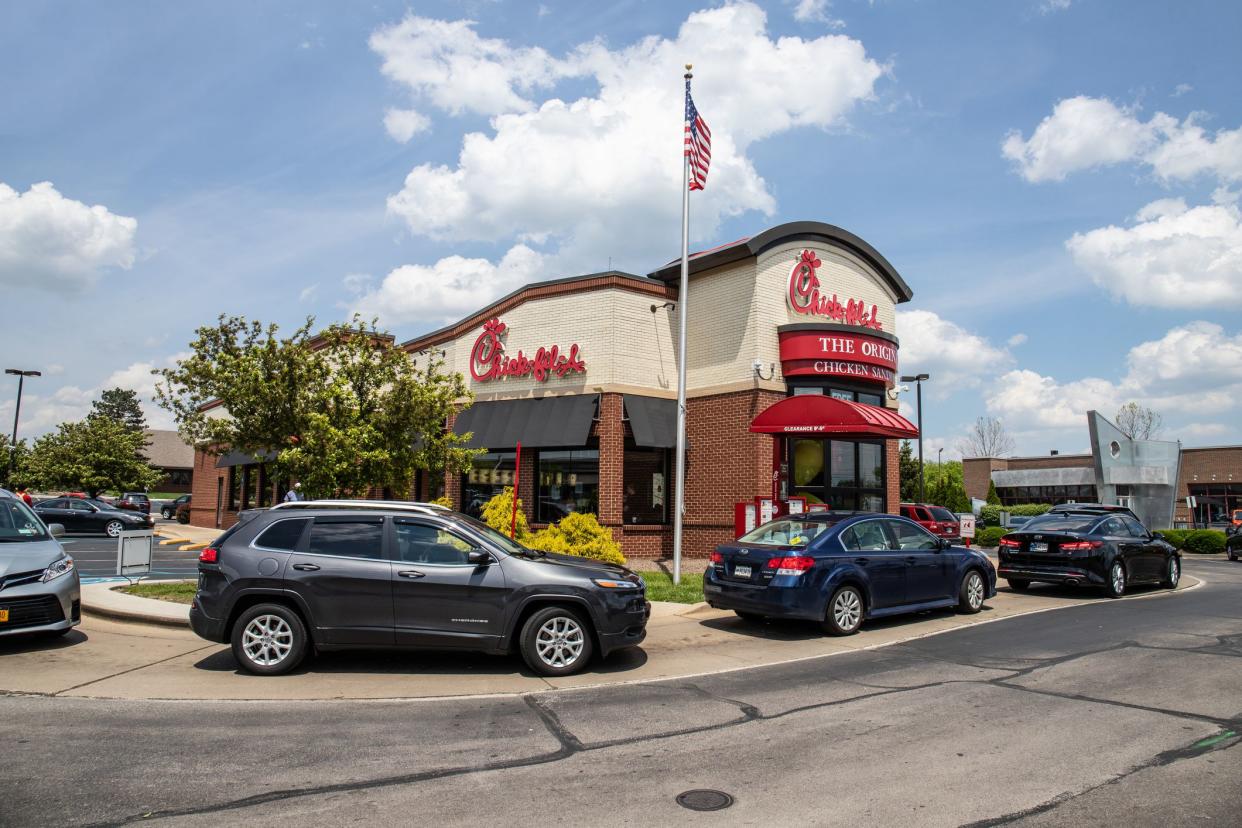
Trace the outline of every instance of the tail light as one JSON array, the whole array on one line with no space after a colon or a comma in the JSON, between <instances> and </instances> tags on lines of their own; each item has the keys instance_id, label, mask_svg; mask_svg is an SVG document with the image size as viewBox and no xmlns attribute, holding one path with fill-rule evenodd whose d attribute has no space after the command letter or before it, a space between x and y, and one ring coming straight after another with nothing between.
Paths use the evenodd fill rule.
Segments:
<instances>
[{"instance_id":1,"label":"tail light","mask_svg":"<svg viewBox=\"0 0 1242 828\"><path fill-rule=\"evenodd\" d=\"M713 551L710 555L710 562L714 565L723 563L723 555L718 551Z\"/></svg>"},{"instance_id":2,"label":"tail light","mask_svg":"<svg viewBox=\"0 0 1242 828\"><path fill-rule=\"evenodd\" d=\"M1009 549L1016 549L1020 548L1021 544L1020 540L1003 537L999 541L999 547Z\"/></svg>"},{"instance_id":3,"label":"tail light","mask_svg":"<svg viewBox=\"0 0 1242 828\"><path fill-rule=\"evenodd\" d=\"M933 521L928 524L927 528L934 532L939 530L939 526L938 522Z\"/></svg>"},{"instance_id":4,"label":"tail light","mask_svg":"<svg viewBox=\"0 0 1242 828\"><path fill-rule=\"evenodd\" d=\"M800 575L814 566L814 558L807 556L790 556L786 557L773 557L767 563L765 567L775 569L777 575Z\"/></svg>"},{"instance_id":5,"label":"tail light","mask_svg":"<svg viewBox=\"0 0 1242 828\"><path fill-rule=\"evenodd\" d=\"M1087 551L1103 546L1101 541L1085 541L1076 541L1060 543L1058 546L1059 550L1064 552L1077 551Z\"/></svg>"},{"instance_id":6,"label":"tail light","mask_svg":"<svg viewBox=\"0 0 1242 828\"><path fill-rule=\"evenodd\" d=\"M201 551L198 559L199 563L203 563L214 564L218 563L218 556L219 552L216 548L208 547Z\"/></svg>"}]
</instances>

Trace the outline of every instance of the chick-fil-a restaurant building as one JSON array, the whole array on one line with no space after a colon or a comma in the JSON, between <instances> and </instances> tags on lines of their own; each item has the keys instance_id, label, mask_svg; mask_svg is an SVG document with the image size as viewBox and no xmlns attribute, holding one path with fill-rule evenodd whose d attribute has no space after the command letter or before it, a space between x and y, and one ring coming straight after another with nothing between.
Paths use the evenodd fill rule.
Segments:
<instances>
[{"instance_id":1,"label":"chick-fil-a restaurant building","mask_svg":"<svg viewBox=\"0 0 1242 828\"><path fill-rule=\"evenodd\" d=\"M893 266L870 244L841 228L818 222L793 222L693 256L689 262L687 385L687 461L683 550L687 556L703 556L735 535L741 522L793 511L828 508L897 513L899 503L898 440L918 435L913 425L898 414L891 395L899 361L894 308L913 294ZM574 510L595 513L631 557L671 555L676 428L679 259L644 276L612 271L530 284L445 327L403 343L412 357L442 351L448 369L462 373L476 400L448 425L460 434L471 433L470 447L485 449L468 473L446 476L445 492L460 510L476 514L488 499L517 480L525 514L533 527L554 522ZM195 484L195 515L232 518L197 495L234 491L231 475L245 473L237 457L203 462L208 479ZM418 499L437 495L420 481Z\"/></svg>"}]
</instances>

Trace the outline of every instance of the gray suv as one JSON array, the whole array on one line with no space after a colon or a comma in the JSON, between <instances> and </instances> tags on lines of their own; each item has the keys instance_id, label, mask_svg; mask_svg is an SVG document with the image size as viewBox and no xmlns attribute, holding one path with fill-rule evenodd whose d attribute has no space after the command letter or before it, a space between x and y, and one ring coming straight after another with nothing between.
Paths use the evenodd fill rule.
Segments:
<instances>
[{"instance_id":1,"label":"gray suv","mask_svg":"<svg viewBox=\"0 0 1242 828\"><path fill-rule=\"evenodd\" d=\"M563 676L582 670L593 656L642 643L650 611L643 580L627 568L582 558L532 551L471 517L431 504L373 501L301 501L250 512L200 554L198 589L190 611L191 628L202 638L231 645L236 661L247 671L271 676L293 670L309 651L363 648L434 648L520 654L532 670L544 676Z\"/></svg>"},{"instance_id":2,"label":"gray suv","mask_svg":"<svg viewBox=\"0 0 1242 828\"><path fill-rule=\"evenodd\" d=\"M4 489L0 489L0 637L17 634L39 633L49 636L61 636L80 623L80 585L74 562L55 538L65 532L61 525L54 523L48 525L18 497Z\"/></svg>"}]
</instances>

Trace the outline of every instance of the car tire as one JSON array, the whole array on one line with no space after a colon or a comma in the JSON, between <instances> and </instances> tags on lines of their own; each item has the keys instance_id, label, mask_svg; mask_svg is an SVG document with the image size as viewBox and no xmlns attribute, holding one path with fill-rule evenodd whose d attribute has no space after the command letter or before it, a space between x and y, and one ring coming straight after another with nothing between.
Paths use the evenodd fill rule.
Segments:
<instances>
[{"instance_id":1,"label":"car tire","mask_svg":"<svg viewBox=\"0 0 1242 828\"><path fill-rule=\"evenodd\" d=\"M1016 592L1024 592L1028 590L1031 582L1027 580L1015 579L1007 579L1007 583L1010 589Z\"/></svg>"},{"instance_id":2,"label":"car tire","mask_svg":"<svg viewBox=\"0 0 1242 828\"><path fill-rule=\"evenodd\" d=\"M959 589L959 595L958 610L965 614L975 614L981 611L986 595L986 583L978 570L972 569L965 574Z\"/></svg>"},{"instance_id":3,"label":"car tire","mask_svg":"<svg viewBox=\"0 0 1242 828\"><path fill-rule=\"evenodd\" d=\"M520 636L520 650L524 660L531 670L542 676L566 676L580 671L591 659L594 647L590 625L574 610L564 607L555 606L538 610L529 617L523 626Z\"/></svg>"},{"instance_id":4,"label":"car tire","mask_svg":"<svg viewBox=\"0 0 1242 828\"><path fill-rule=\"evenodd\" d=\"M172 514L171 509L165 508L161 510L161 515L163 519L168 520L172 518Z\"/></svg>"},{"instance_id":5,"label":"car tire","mask_svg":"<svg viewBox=\"0 0 1242 828\"><path fill-rule=\"evenodd\" d=\"M735 610L735 614L740 618L751 623L761 623L766 620L766 616L757 613Z\"/></svg>"},{"instance_id":6,"label":"car tire","mask_svg":"<svg viewBox=\"0 0 1242 828\"><path fill-rule=\"evenodd\" d=\"M105 533L110 537L114 538L118 537L125 528L121 520L112 520L107 522L104 528Z\"/></svg>"},{"instance_id":7,"label":"car tire","mask_svg":"<svg viewBox=\"0 0 1242 828\"><path fill-rule=\"evenodd\" d=\"M1161 584L1166 589L1176 589L1180 580L1181 570L1179 557L1175 555L1170 555L1167 563L1165 569Z\"/></svg>"},{"instance_id":8,"label":"car tire","mask_svg":"<svg viewBox=\"0 0 1242 828\"><path fill-rule=\"evenodd\" d=\"M295 669L305 657L308 647L308 638L305 626L298 614L288 607L280 604L259 604L244 611L234 624L231 633L231 644L234 657L242 670L259 675L281 675Z\"/></svg>"},{"instance_id":9,"label":"car tire","mask_svg":"<svg viewBox=\"0 0 1242 828\"><path fill-rule=\"evenodd\" d=\"M1237 553L1229 549L1228 554L1228 559L1231 561L1237 561L1238 557Z\"/></svg>"},{"instance_id":10,"label":"car tire","mask_svg":"<svg viewBox=\"0 0 1242 828\"><path fill-rule=\"evenodd\" d=\"M1121 561L1114 560L1110 566L1104 589L1107 596L1111 598L1120 598L1124 596L1126 584L1126 573L1125 568Z\"/></svg>"},{"instance_id":11,"label":"car tire","mask_svg":"<svg viewBox=\"0 0 1242 828\"><path fill-rule=\"evenodd\" d=\"M845 585L837 589L829 600L824 619L821 623L821 628L830 635L839 636L853 635L860 629L863 618L865 606L862 594L858 588L851 585Z\"/></svg>"}]
</instances>

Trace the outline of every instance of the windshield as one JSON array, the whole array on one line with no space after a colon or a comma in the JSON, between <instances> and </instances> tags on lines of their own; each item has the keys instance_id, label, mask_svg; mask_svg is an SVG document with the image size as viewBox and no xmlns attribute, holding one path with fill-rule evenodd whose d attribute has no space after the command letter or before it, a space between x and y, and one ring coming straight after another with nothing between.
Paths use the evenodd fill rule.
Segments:
<instances>
[{"instance_id":1,"label":"windshield","mask_svg":"<svg viewBox=\"0 0 1242 828\"><path fill-rule=\"evenodd\" d=\"M20 500L5 498L0 500L0 543L35 541L42 541L50 538L45 526L41 519Z\"/></svg>"},{"instance_id":2,"label":"windshield","mask_svg":"<svg viewBox=\"0 0 1242 828\"><path fill-rule=\"evenodd\" d=\"M1098 516L1089 516L1066 514L1051 514L1033 518L1022 526L1023 531L1055 531L1085 533L1089 532L1092 526L1099 520Z\"/></svg>"},{"instance_id":3,"label":"windshield","mask_svg":"<svg viewBox=\"0 0 1242 828\"><path fill-rule=\"evenodd\" d=\"M952 512L946 508L933 505L930 509L932 515L935 520L943 522L958 522L958 517Z\"/></svg>"},{"instance_id":4,"label":"windshield","mask_svg":"<svg viewBox=\"0 0 1242 828\"><path fill-rule=\"evenodd\" d=\"M485 523L466 515L459 514L454 517L459 521L511 555L530 556L533 551L494 529Z\"/></svg>"},{"instance_id":5,"label":"windshield","mask_svg":"<svg viewBox=\"0 0 1242 828\"><path fill-rule=\"evenodd\" d=\"M806 547L818 536L828 530L835 523L830 521L776 520L760 526L739 538L739 542L759 545L788 547Z\"/></svg>"}]
</instances>

